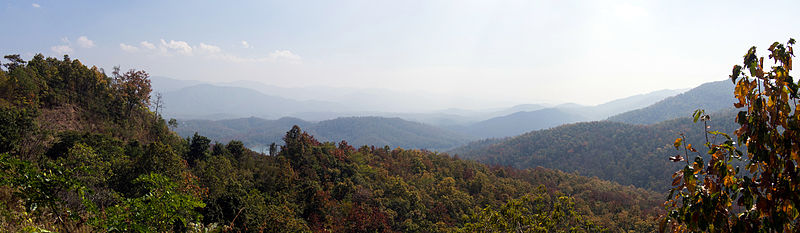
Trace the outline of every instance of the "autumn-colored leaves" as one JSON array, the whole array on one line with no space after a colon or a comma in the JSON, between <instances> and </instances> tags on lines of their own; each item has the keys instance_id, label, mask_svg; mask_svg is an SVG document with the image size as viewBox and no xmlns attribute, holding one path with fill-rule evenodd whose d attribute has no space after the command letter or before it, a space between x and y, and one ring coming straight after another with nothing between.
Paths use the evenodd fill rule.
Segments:
<instances>
[{"instance_id":1,"label":"autumn-colored leaves","mask_svg":"<svg viewBox=\"0 0 800 233\"><path fill-rule=\"evenodd\" d=\"M780 232L797 232L800 228L797 224L800 214L796 205L800 199L800 170L796 169L800 161L800 117L797 113L798 86L791 76L794 39L790 39L785 45L777 42L769 47L769 58L775 63L766 71L763 57L757 57L755 47L750 48L744 57L742 66L736 64L730 77L735 84L734 93L738 101L734 106L742 109L736 118L741 127L735 131L739 145L746 146L746 158L730 137L722 133L705 131L708 151L704 154L699 153L689 144L684 144L684 135L675 140L674 147L684 153L668 158L675 162L687 160L687 165L673 175L672 189L665 205L668 214L661 220L661 230L666 231L668 227L674 232L751 232L755 231ZM708 135L725 136L724 142L717 144L708 142ZM699 119L705 123L709 119L699 110L695 115L695 122ZM695 152L694 163L688 163L689 151ZM745 165L746 170L740 172L740 165ZM704 159L710 159L708 163L704 164Z\"/></svg>"}]
</instances>

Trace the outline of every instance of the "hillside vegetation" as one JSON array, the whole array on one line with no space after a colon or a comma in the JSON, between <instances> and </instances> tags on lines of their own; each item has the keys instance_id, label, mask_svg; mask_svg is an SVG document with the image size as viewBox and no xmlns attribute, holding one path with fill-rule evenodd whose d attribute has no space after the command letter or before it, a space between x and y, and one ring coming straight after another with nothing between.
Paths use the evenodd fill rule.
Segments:
<instances>
[{"instance_id":1,"label":"hillside vegetation","mask_svg":"<svg viewBox=\"0 0 800 233\"><path fill-rule=\"evenodd\" d=\"M0 229L12 232L104 232L311 232L472 232L481 230L508 231L508 226L523 226L538 230L588 232L654 231L662 197L653 192L598 179L541 168L523 170L506 167L493 167L429 151L367 146L355 148L345 142L324 144L294 125L284 136L284 146L271 156L247 150L242 142L215 143L200 134L185 139L171 132L159 113L148 110L150 87L147 73L133 70L122 73L115 69L111 76L66 57L62 60L37 55L30 62L11 55L0 71L0 198Z\"/></svg>"}]
</instances>

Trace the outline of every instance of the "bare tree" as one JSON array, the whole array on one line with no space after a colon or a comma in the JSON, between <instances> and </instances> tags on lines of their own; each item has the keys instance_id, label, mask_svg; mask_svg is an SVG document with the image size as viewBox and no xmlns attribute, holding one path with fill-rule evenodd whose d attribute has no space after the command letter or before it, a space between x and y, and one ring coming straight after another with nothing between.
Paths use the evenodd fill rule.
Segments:
<instances>
[{"instance_id":1,"label":"bare tree","mask_svg":"<svg viewBox=\"0 0 800 233\"><path fill-rule=\"evenodd\" d=\"M158 112L164 108L163 97L162 93L158 92L156 92L155 95L155 99L152 104L152 106L154 109L156 116L160 116L160 112Z\"/></svg>"}]
</instances>

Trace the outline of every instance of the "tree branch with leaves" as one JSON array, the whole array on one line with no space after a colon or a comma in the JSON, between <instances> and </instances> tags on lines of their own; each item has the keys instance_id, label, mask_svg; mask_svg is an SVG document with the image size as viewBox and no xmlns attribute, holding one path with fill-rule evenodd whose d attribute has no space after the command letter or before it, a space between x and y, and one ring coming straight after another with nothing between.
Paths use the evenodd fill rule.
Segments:
<instances>
[{"instance_id":1,"label":"tree branch with leaves","mask_svg":"<svg viewBox=\"0 0 800 233\"><path fill-rule=\"evenodd\" d=\"M768 58L773 64L765 69L765 58L756 56L757 48L752 46L744 56L743 65L735 65L730 76L731 81L736 84L734 94L738 102L733 105L741 110L735 118L740 127L735 133L739 145L746 147L746 154L739 150L730 135L714 131L705 131L706 135L724 136L725 141L718 144L707 141L704 146L708 149L705 153L699 152L681 138L677 139L674 146L678 151L683 150L684 156L677 155L669 159L676 162L687 161L687 165L673 175L673 185L665 205L667 213L661 220L660 231L685 232L800 232L800 179L798 167L800 163L800 117L797 113L798 85L791 75L794 39L790 39L785 45L775 41L768 49ZM703 112L697 111L694 119L705 122L709 119ZM693 162L688 162L690 150L693 154ZM743 170L737 164L745 165Z\"/></svg>"}]
</instances>

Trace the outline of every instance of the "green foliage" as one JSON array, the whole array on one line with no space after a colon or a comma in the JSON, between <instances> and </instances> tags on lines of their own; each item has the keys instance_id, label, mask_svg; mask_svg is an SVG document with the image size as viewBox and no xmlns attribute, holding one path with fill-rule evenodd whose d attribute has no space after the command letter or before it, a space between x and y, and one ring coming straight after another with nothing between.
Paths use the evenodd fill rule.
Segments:
<instances>
[{"instance_id":1,"label":"green foliage","mask_svg":"<svg viewBox=\"0 0 800 233\"><path fill-rule=\"evenodd\" d=\"M469 221L465 225L460 231L463 232L599 232L603 230L596 227L591 223L584 220L582 216L575 211L573 199L565 196L559 196L552 199L544 191L544 187L540 186L540 192L529 194L517 199L513 199L502 205L496 210L491 207L487 207L469 217Z\"/></svg>"},{"instance_id":2,"label":"green foliage","mask_svg":"<svg viewBox=\"0 0 800 233\"><path fill-rule=\"evenodd\" d=\"M765 70L764 58L756 56L756 48L752 47L745 55L742 66L735 65L730 80L735 83L734 94L738 102L733 105L738 108L746 108L738 113L736 122L742 126L735 132L737 143L746 145L746 153L742 153L735 145L734 139L723 133L705 130L704 135L719 135L726 139L721 143L707 141L704 145L707 151L699 151L679 137L673 146L684 154L672 158L676 163L685 161L686 165L674 174L671 193L665 206L669 213L662 220L662 230L671 227L672 232L797 232L800 228L797 224L799 220L798 205L800 199L797 166L800 161L800 117L797 113L798 86L791 76L794 39L790 39L785 45L775 41L768 49L774 64L769 70ZM695 113L695 120L707 121L707 117L701 110ZM744 168L737 165L739 160L744 160Z\"/></svg>"},{"instance_id":3,"label":"green foliage","mask_svg":"<svg viewBox=\"0 0 800 233\"><path fill-rule=\"evenodd\" d=\"M34 120L38 113L35 108L20 108L9 106L4 106L0 103L0 153L16 151L23 140L29 133L35 129Z\"/></svg>"},{"instance_id":4,"label":"green foliage","mask_svg":"<svg viewBox=\"0 0 800 233\"><path fill-rule=\"evenodd\" d=\"M150 102L150 95L151 89L150 80L148 79L149 75L143 71L130 70L124 73L120 73L119 67L114 67L112 74L112 86L118 93L118 101L121 105L124 117L130 117L134 109L141 108L147 108Z\"/></svg>"},{"instance_id":5,"label":"green foliage","mask_svg":"<svg viewBox=\"0 0 800 233\"><path fill-rule=\"evenodd\" d=\"M197 133L195 133L189 141L189 151L185 159L191 164L195 164L196 161L205 159L209 156L209 152L210 144L211 140L206 137L202 136Z\"/></svg>"},{"instance_id":6,"label":"green foliage","mask_svg":"<svg viewBox=\"0 0 800 233\"><path fill-rule=\"evenodd\" d=\"M127 199L118 205L106 209L102 216L96 220L99 227L111 232L163 232L171 230L176 226L185 228L189 222L200 218L200 215L194 209L206 206L199 199L180 190L179 186L168 178L156 173L152 173L143 175L134 180L133 184L142 185L148 192L140 197Z\"/></svg>"}]
</instances>

